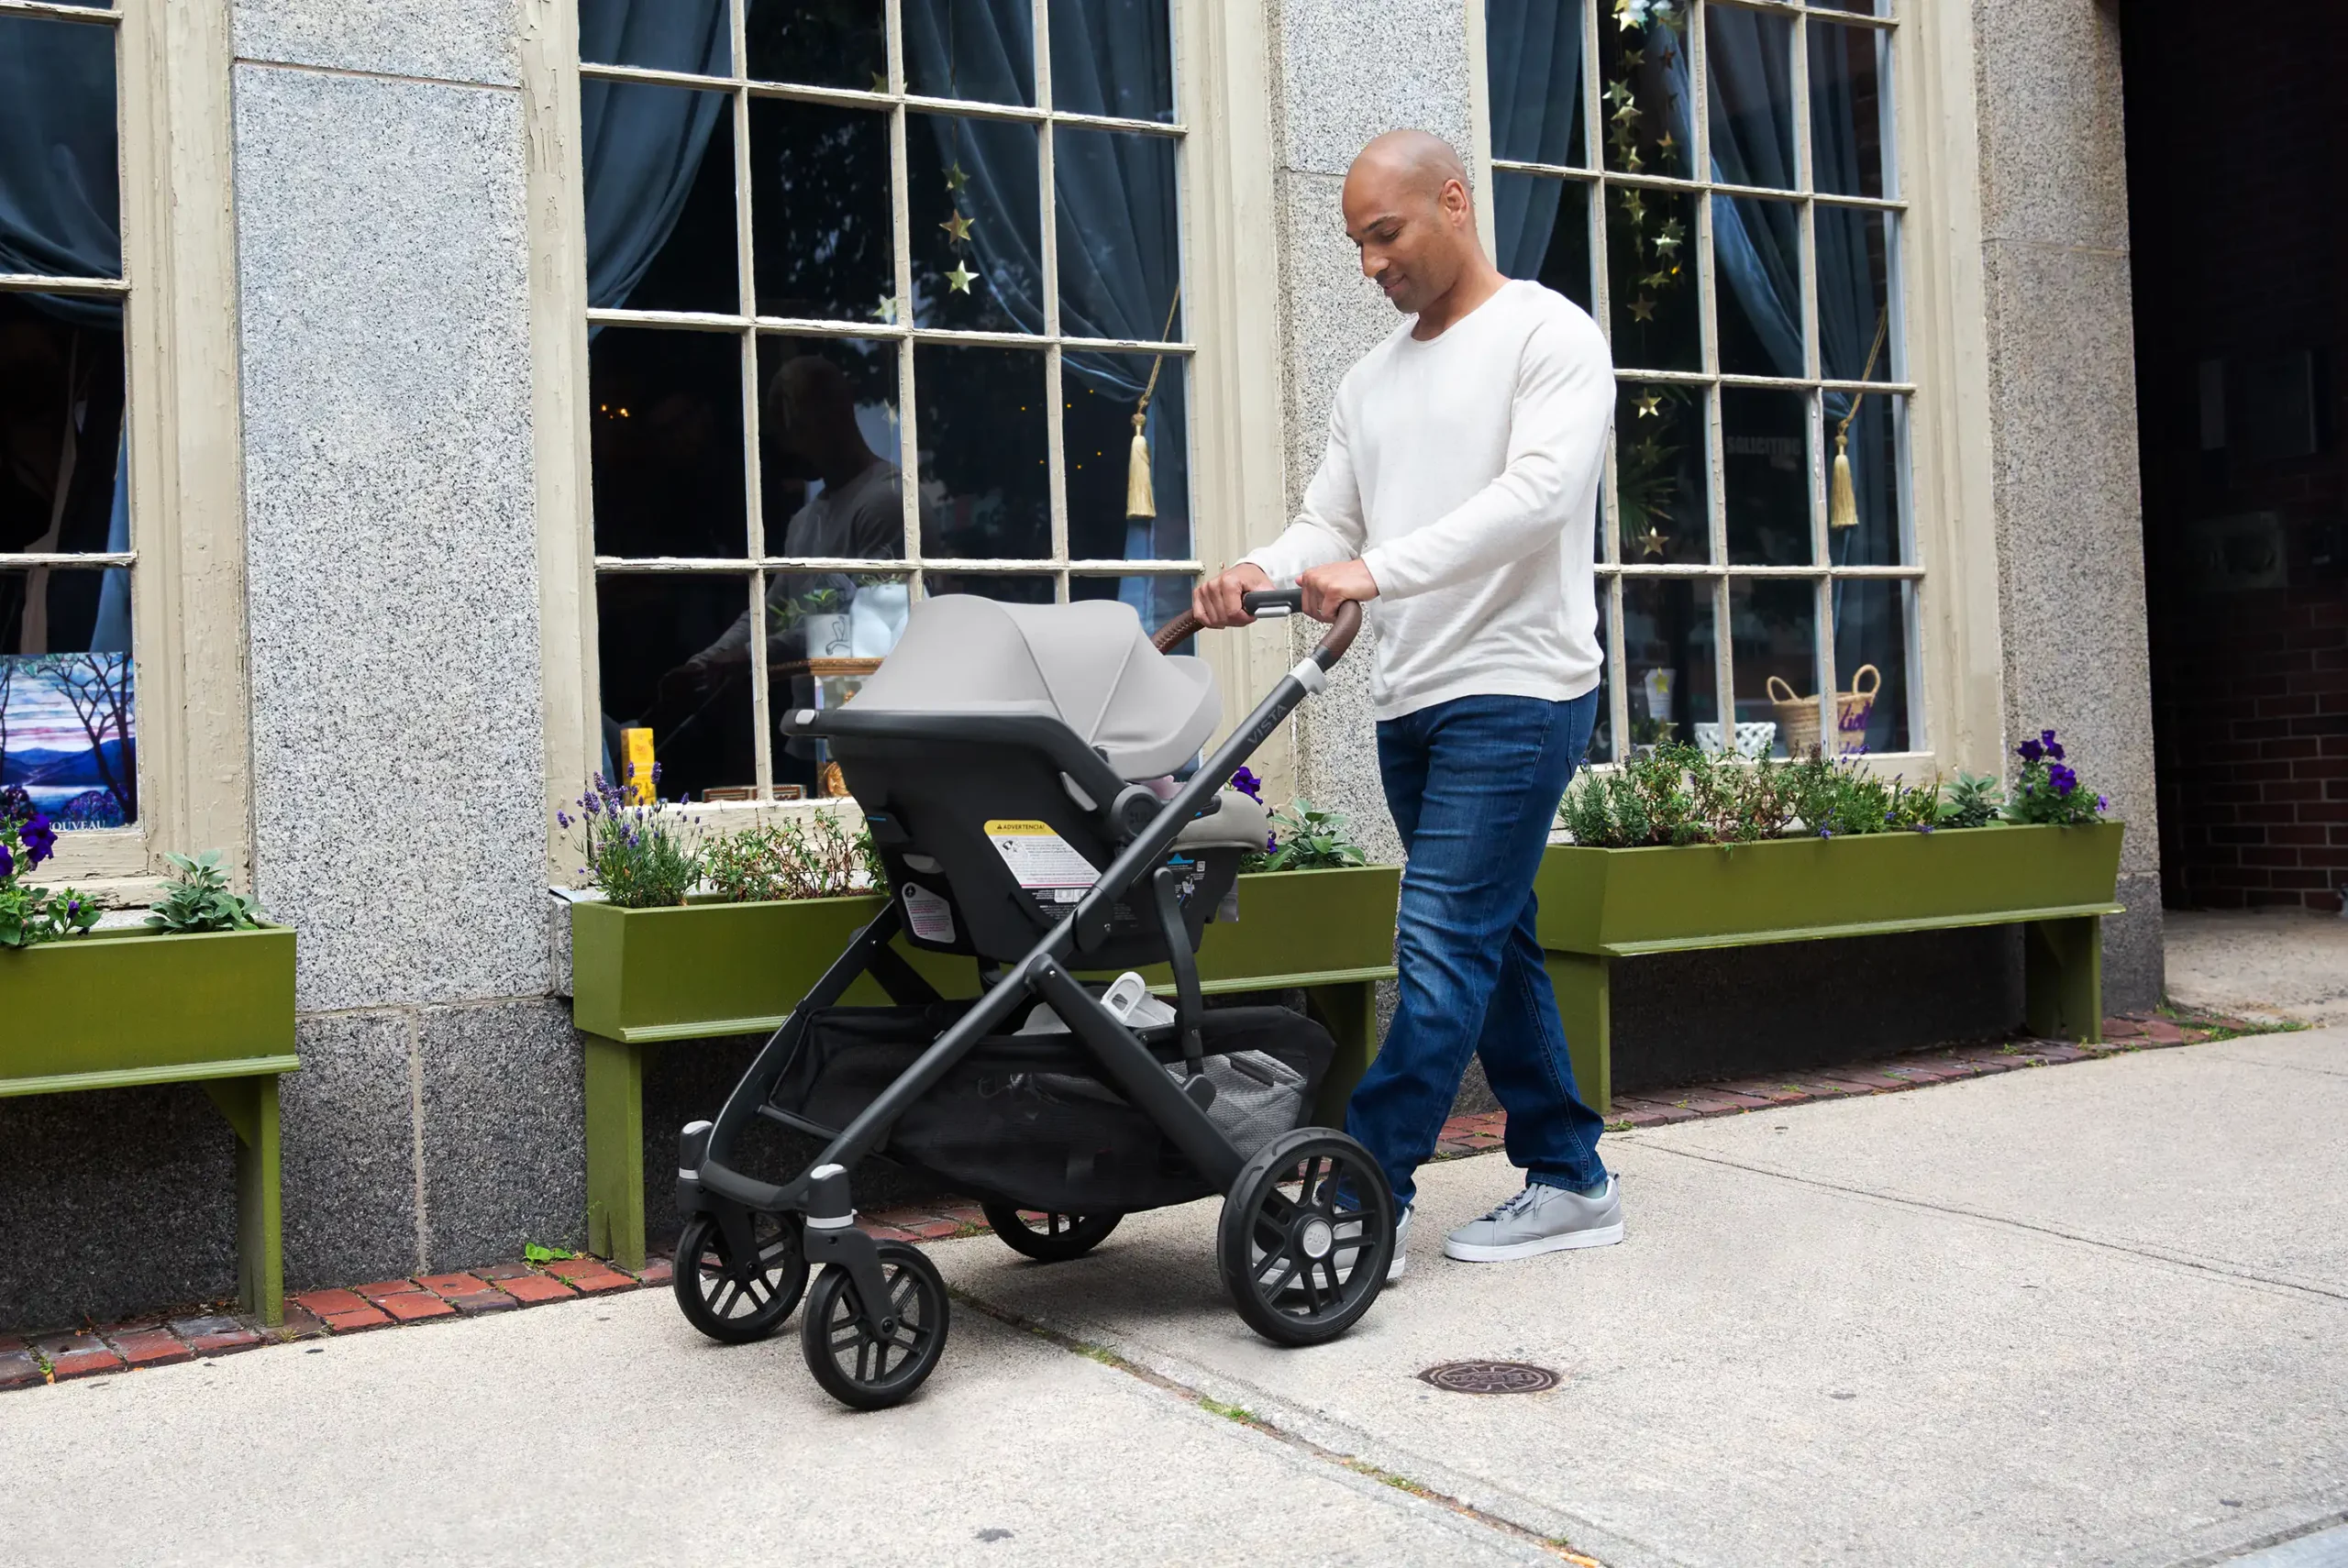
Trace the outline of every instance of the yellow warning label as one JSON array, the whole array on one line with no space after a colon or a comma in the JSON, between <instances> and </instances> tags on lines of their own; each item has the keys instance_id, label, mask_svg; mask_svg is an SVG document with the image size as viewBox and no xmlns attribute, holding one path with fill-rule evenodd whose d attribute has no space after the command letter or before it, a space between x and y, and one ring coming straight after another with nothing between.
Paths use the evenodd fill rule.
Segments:
<instances>
[{"instance_id":1,"label":"yellow warning label","mask_svg":"<svg viewBox=\"0 0 2348 1568\"><path fill-rule=\"evenodd\" d=\"M1091 887L1098 879L1099 870L1045 822L1017 820L991 820L984 823L989 838L1020 886L1026 889L1080 889Z\"/></svg>"}]
</instances>

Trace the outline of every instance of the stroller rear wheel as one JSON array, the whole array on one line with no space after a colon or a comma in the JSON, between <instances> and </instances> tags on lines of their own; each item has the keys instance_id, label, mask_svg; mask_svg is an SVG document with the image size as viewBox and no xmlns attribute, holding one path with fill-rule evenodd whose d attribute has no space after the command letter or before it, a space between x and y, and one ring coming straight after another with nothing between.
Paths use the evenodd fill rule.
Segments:
<instances>
[{"instance_id":1,"label":"stroller rear wheel","mask_svg":"<svg viewBox=\"0 0 2348 1568\"><path fill-rule=\"evenodd\" d=\"M987 1202L980 1207L994 1233L1014 1251L1042 1263L1064 1262L1083 1255L1107 1238L1123 1218L1122 1213L1074 1214L1020 1209L1009 1205Z\"/></svg>"},{"instance_id":2,"label":"stroller rear wheel","mask_svg":"<svg viewBox=\"0 0 2348 1568\"><path fill-rule=\"evenodd\" d=\"M946 1284L933 1264L918 1249L903 1242L880 1242L876 1251L888 1299L882 1310L877 1337L859 1320L858 1293L846 1267L828 1264L816 1277L802 1323L803 1354L818 1383L835 1398L856 1409L876 1409L897 1404L912 1395L935 1368L942 1353L949 1325Z\"/></svg>"},{"instance_id":3,"label":"stroller rear wheel","mask_svg":"<svg viewBox=\"0 0 2348 1568\"><path fill-rule=\"evenodd\" d=\"M1218 1232L1218 1265L1224 1281L1244 1321L1275 1344L1300 1346L1324 1342L1344 1333L1367 1311L1385 1282L1394 1242L1393 1197L1382 1170L1359 1143L1343 1132L1308 1127L1277 1137L1248 1160L1224 1200Z\"/></svg>"},{"instance_id":4,"label":"stroller rear wheel","mask_svg":"<svg viewBox=\"0 0 2348 1568\"><path fill-rule=\"evenodd\" d=\"M759 1259L749 1269L737 1271L725 1234L713 1215L700 1212L686 1223L676 1252L672 1288L684 1317L700 1333L725 1344L748 1343L770 1336L787 1319L806 1286L808 1269L802 1246L799 1217L754 1213L748 1218Z\"/></svg>"}]
</instances>

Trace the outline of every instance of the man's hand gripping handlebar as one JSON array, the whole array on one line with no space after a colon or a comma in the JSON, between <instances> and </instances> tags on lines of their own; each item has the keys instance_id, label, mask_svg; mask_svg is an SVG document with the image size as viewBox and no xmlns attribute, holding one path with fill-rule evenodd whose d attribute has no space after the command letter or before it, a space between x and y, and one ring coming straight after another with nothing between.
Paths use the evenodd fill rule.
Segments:
<instances>
[{"instance_id":1,"label":"man's hand gripping handlebar","mask_svg":"<svg viewBox=\"0 0 2348 1568\"><path fill-rule=\"evenodd\" d=\"M1310 657L1325 672L1343 657L1358 633L1363 613L1359 602L1344 602ZM1250 618L1278 618L1301 613L1304 594L1302 589L1250 591L1242 596L1241 608ZM1162 627L1153 637L1154 646L1166 652L1207 626L1194 612L1184 612Z\"/></svg>"}]
</instances>

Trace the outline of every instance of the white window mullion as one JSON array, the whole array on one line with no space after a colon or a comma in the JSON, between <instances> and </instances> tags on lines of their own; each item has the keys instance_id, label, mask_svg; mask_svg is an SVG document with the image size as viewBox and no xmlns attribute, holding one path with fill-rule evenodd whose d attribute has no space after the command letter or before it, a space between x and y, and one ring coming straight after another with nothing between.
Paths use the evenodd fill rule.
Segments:
<instances>
[{"instance_id":1,"label":"white window mullion","mask_svg":"<svg viewBox=\"0 0 2348 1568\"><path fill-rule=\"evenodd\" d=\"M1050 558L1056 602L1070 598L1064 425L1063 351L1058 342L1061 327L1058 296L1054 124L1050 69L1048 0L1033 0L1034 78L1037 108L1047 116L1037 127L1040 256L1043 324L1048 345L1045 351L1047 489Z\"/></svg>"},{"instance_id":2,"label":"white window mullion","mask_svg":"<svg viewBox=\"0 0 2348 1568\"><path fill-rule=\"evenodd\" d=\"M889 109L892 215L895 325L905 330L897 342L899 379L900 459L903 517L903 556L911 600L925 597L919 498L921 481L915 366L915 344L910 331L914 312L910 241L907 110L900 100ZM905 88L901 0L884 0L888 77L891 93L902 100Z\"/></svg>"}]
</instances>

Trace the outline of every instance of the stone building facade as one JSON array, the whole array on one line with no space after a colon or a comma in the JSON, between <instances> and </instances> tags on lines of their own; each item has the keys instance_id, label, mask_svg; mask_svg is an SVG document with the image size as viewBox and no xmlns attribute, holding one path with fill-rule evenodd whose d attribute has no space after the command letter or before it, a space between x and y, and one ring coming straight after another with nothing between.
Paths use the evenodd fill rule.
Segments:
<instances>
[{"instance_id":1,"label":"stone building facade","mask_svg":"<svg viewBox=\"0 0 2348 1568\"><path fill-rule=\"evenodd\" d=\"M133 499L172 529L174 591L141 598L140 665L173 637L175 728L142 712L149 771L183 767L183 805L127 862L83 870L135 899L161 848L225 846L271 915L299 928L300 1070L283 1087L288 1288L475 1264L583 1230L581 1049L570 1023L562 909L547 889L570 874L548 817L598 763L595 536L594 334L635 329L590 300L581 245L580 28L572 0L444 0L354 9L306 0L124 0L121 78L150 99L124 120L131 395ZM1917 767L1995 769L2018 728L2059 728L2132 828L2104 971L2113 1010L2159 1000L2161 873L2146 646L2119 20L2098 0L1899 1L1884 87L1895 93L1920 600L1908 690ZM1178 0L1190 412L1192 550L1208 569L1279 525L1311 475L1338 377L1395 323L1345 238L1337 193L1353 153L1380 129L1418 125L1452 138L1493 180L1489 37L1527 10L1501 0ZM0 1327L226 1295L235 1281L230 1138L194 1088L0 1102ZM1733 1047L1756 1066L2003 1031L2021 1017L2019 948L1995 932L1652 962L1616 1002L1623 1084L1699 1076ZM1378 858L1400 857L1381 801L1359 662L1296 726L1277 782L1348 814ZM740 1047L679 1059L648 1090L648 1126L668 1127L731 1079ZM1269 627L1218 657L1233 687L1288 662ZM921 65L911 36L869 84L880 97ZM1851 17L1817 5L1783 19L1822 30ZM1602 41L1621 24L1611 3L1576 28ZM1812 998L1834 995L1837 1039L1822 1043ZM1811 446L1812 500L1822 505L1824 453ZM760 157L755 105L733 118ZM32 19L0 0L0 29Z\"/></svg>"}]
</instances>

